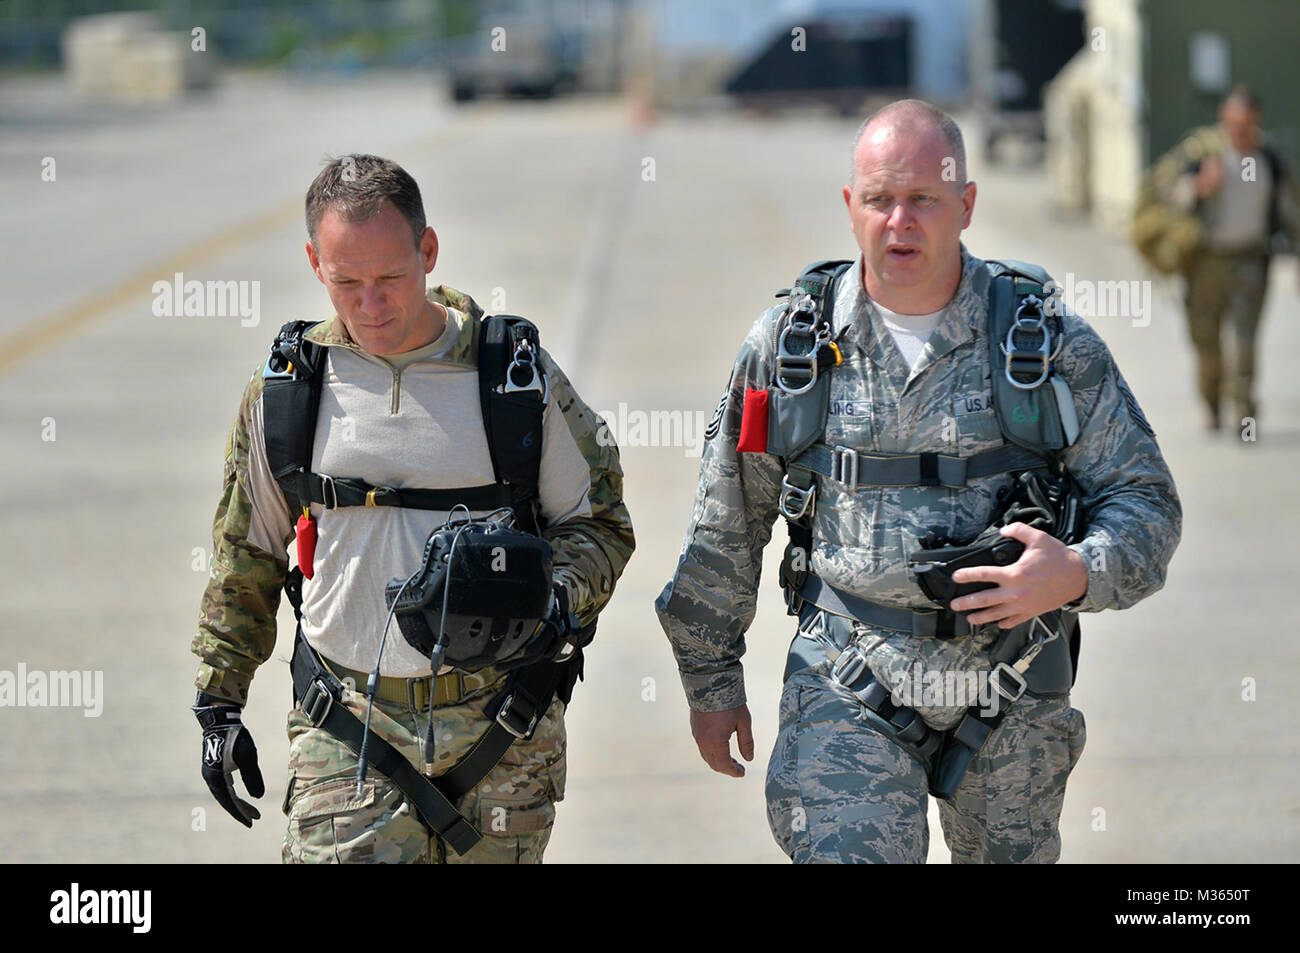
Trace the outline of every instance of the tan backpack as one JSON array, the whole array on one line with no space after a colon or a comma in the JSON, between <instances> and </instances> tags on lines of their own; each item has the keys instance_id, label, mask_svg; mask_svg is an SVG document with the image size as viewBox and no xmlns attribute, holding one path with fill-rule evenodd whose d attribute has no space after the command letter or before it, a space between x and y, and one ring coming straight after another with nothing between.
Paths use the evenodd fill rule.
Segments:
<instances>
[{"instance_id":1,"label":"tan backpack","mask_svg":"<svg viewBox=\"0 0 1300 953\"><path fill-rule=\"evenodd\" d=\"M1134 245L1144 260L1161 275L1186 274L1204 238L1204 226L1195 211L1183 209L1167 199L1168 191L1175 179L1191 166L1196 165L1208 154L1207 146L1200 136L1193 134L1159 161L1144 177L1135 207L1130 235Z\"/></svg>"}]
</instances>

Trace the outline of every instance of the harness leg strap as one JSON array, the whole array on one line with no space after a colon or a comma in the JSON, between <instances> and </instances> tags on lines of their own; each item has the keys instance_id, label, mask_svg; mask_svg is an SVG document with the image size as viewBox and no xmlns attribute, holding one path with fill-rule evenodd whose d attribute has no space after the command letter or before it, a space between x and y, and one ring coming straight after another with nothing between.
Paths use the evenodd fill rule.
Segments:
<instances>
[{"instance_id":1,"label":"harness leg strap","mask_svg":"<svg viewBox=\"0 0 1300 953\"><path fill-rule=\"evenodd\" d=\"M463 855L477 844L482 835L456 809L453 803L436 785L420 774L398 750L372 731L369 736L368 752L373 766L396 784L416 811L421 822L459 855ZM340 702L342 686L322 664L300 633L296 635L291 664L294 693L303 712L315 726L332 734L359 756L365 734L365 725Z\"/></svg>"},{"instance_id":2,"label":"harness leg strap","mask_svg":"<svg viewBox=\"0 0 1300 953\"><path fill-rule=\"evenodd\" d=\"M570 666L544 661L520 669L508 679L504 690L488 707L487 714L495 720L467 755L450 770L432 781L419 772L403 754L372 731L367 749L373 766L400 788L427 828L461 856L474 847L483 836L453 805L492 771L515 740L531 738ZM300 632L296 635L291 665L295 698L313 724L338 738L358 755L365 735L364 723L340 702L342 686L319 660Z\"/></svg>"}]
</instances>

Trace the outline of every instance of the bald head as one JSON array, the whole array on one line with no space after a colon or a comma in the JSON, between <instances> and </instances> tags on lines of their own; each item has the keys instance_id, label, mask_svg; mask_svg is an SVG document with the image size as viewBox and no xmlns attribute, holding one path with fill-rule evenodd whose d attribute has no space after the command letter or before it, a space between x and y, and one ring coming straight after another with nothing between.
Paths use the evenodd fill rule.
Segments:
<instances>
[{"instance_id":1,"label":"bald head","mask_svg":"<svg viewBox=\"0 0 1300 953\"><path fill-rule=\"evenodd\" d=\"M860 126L854 138L850 159L850 186L854 183L857 174L858 154L864 139L869 140L883 130L890 130L892 135L911 138L938 137L942 142L943 157L951 159L951 179L960 192L966 182L966 159L962 134L957 124L948 114L929 103L914 98L890 103L868 116Z\"/></svg>"},{"instance_id":2,"label":"bald head","mask_svg":"<svg viewBox=\"0 0 1300 953\"><path fill-rule=\"evenodd\" d=\"M949 116L927 103L909 99L889 105L864 121L854 144L851 184L842 189L850 224L863 256L863 290L874 301L901 314L930 314L942 307L954 294L962 275L961 231L969 226L977 192L975 183L966 181L965 157L960 131Z\"/></svg>"}]
</instances>

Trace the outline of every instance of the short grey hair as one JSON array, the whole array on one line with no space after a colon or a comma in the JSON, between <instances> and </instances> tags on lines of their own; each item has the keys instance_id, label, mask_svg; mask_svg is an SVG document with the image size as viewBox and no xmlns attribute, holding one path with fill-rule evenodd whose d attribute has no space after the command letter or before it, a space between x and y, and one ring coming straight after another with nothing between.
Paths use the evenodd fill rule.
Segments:
<instances>
[{"instance_id":1,"label":"short grey hair","mask_svg":"<svg viewBox=\"0 0 1300 953\"><path fill-rule=\"evenodd\" d=\"M850 185L854 181L856 170L856 155L862 138L870 126L900 114L895 125L915 127L919 123L931 123L938 127L946 141L950 152L955 161L957 185L960 190L967 182L966 156L962 134L955 120L947 113L930 103L916 99L906 99L890 103L870 114L859 127L853 141L850 154Z\"/></svg>"}]
</instances>

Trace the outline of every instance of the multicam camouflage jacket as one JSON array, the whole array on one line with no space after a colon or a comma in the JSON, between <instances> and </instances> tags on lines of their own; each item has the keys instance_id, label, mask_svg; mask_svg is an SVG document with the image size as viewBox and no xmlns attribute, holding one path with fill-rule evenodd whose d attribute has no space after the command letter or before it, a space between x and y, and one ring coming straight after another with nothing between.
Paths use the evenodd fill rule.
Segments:
<instances>
[{"instance_id":1,"label":"multicam camouflage jacket","mask_svg":"<svg viewBox=\"0 0 1300 953\"><path fill-rule=\"evenodd\" d=\"M276 641L276 614L289 566L287 550L295 535L289 504L268 473L261 416L263 384L260 365L246 388L226 449L223 490L213 524L214 547L193 650L202 660L195 684L207 693L245 705L255 669L270 657ZM562 371L543 349L540 358L548 376L550 396L544 423L541 503L545 514L550 480L552 507L565 513L542 530L552 547L555 578L567 587L571 609L587 623L605 606L636 544L629 516L622 500L622 476L617 447L596 437L601 422L581 400ZM321 512L319 504L311 505L320 527L315 578L304 589L304 635L344 649L331 657L345 666L352 663L347 650L358 646L370 668L384 618L383 587L399 557L415 565L429 530L425 524L440 524L445 514L383 507L360 514L357 507ZM476 368L482 310L471 298L444 285L428 291L429 300L449 307L449 346L426 376L465 379L465 371ZM425 476L420 447L390 462L391 454L370 463L373 473L329 473L366 479L377 486L462 486L469 461L451 460ZM336 317L311 329L307 339L331 347L329 374L350 360L366 360ZM382 427L399 446L410 446L411 426L406 414L425 413L439 430L452 428L437 419L437 403L406 396L402 416L387 417ZM313 468L333 443L338 419L318 425ZM485 483L492 481L485 438L475 429L477 467L487 467ZM387 666L400 664L401 640L388 639L383 674L396 674ZM466 413L477 413L476 374L463 385ZM335 624L343 601L343 619L363 619L360 633ZM321 417L338 383L326 378ZM554 444L562 466L548 467L548 448ZM359 539L371 545L368 552L351 552ZM381 389L378 399L386 412L388 399ZM552 432L554 420L562 420L565 428ZM308 619L314 595L317 618ZM406 482L389 476L406 472Z\"/></svg>"},{"instance_id":2,"label":"multicam camouflage jacket","mask_svg":"<svg viewBox=\"0 0 1300 953\"><path fill-rule=\"evenodd\" d=\"M657 600L656 609L674 651L690 707L703 712L729 709L745 702L741 664L745 633L754 618L762 552L772 532L785 467L776 455L737 451L745 391L772 385L777 306L764 313L752 327L742 347L702 461L694 510L676 572ZM836 282L832 323L844 363L832 371L829 416L822 442L866 451L937 452L967 456L1005 444L992 403L985 299L973 282L984 263L963 250L963 274L957 291L916 365L911 371L861 286L861 259ZM1080 424L1079 438L1061 457L1080 487L1088 513L1087 537L1071 547L1083 557L1089 578L1086 595L1072 606L1082 612L1128 607L1159 589L1181 533L1181 508L1175 486L1149 426L1101 338L1082 318L1065 314L1063 347L1055 366L1070 388ZM907 568L907 557L930 530L955 540L970 540L992 522L996 493L1014 478L1006 474L973 480L966 488L850 486L819 477L810 569L833 586L878 603L915 609L934 609ZM987 624L970 637L943 641L881 629L867 660L878 677L890 681L917 661L932 670L988 668L987 649L997 637L996 625ZM935 724L951 723L955 709L921 713Z\"/></svg>"}]
</instances>

